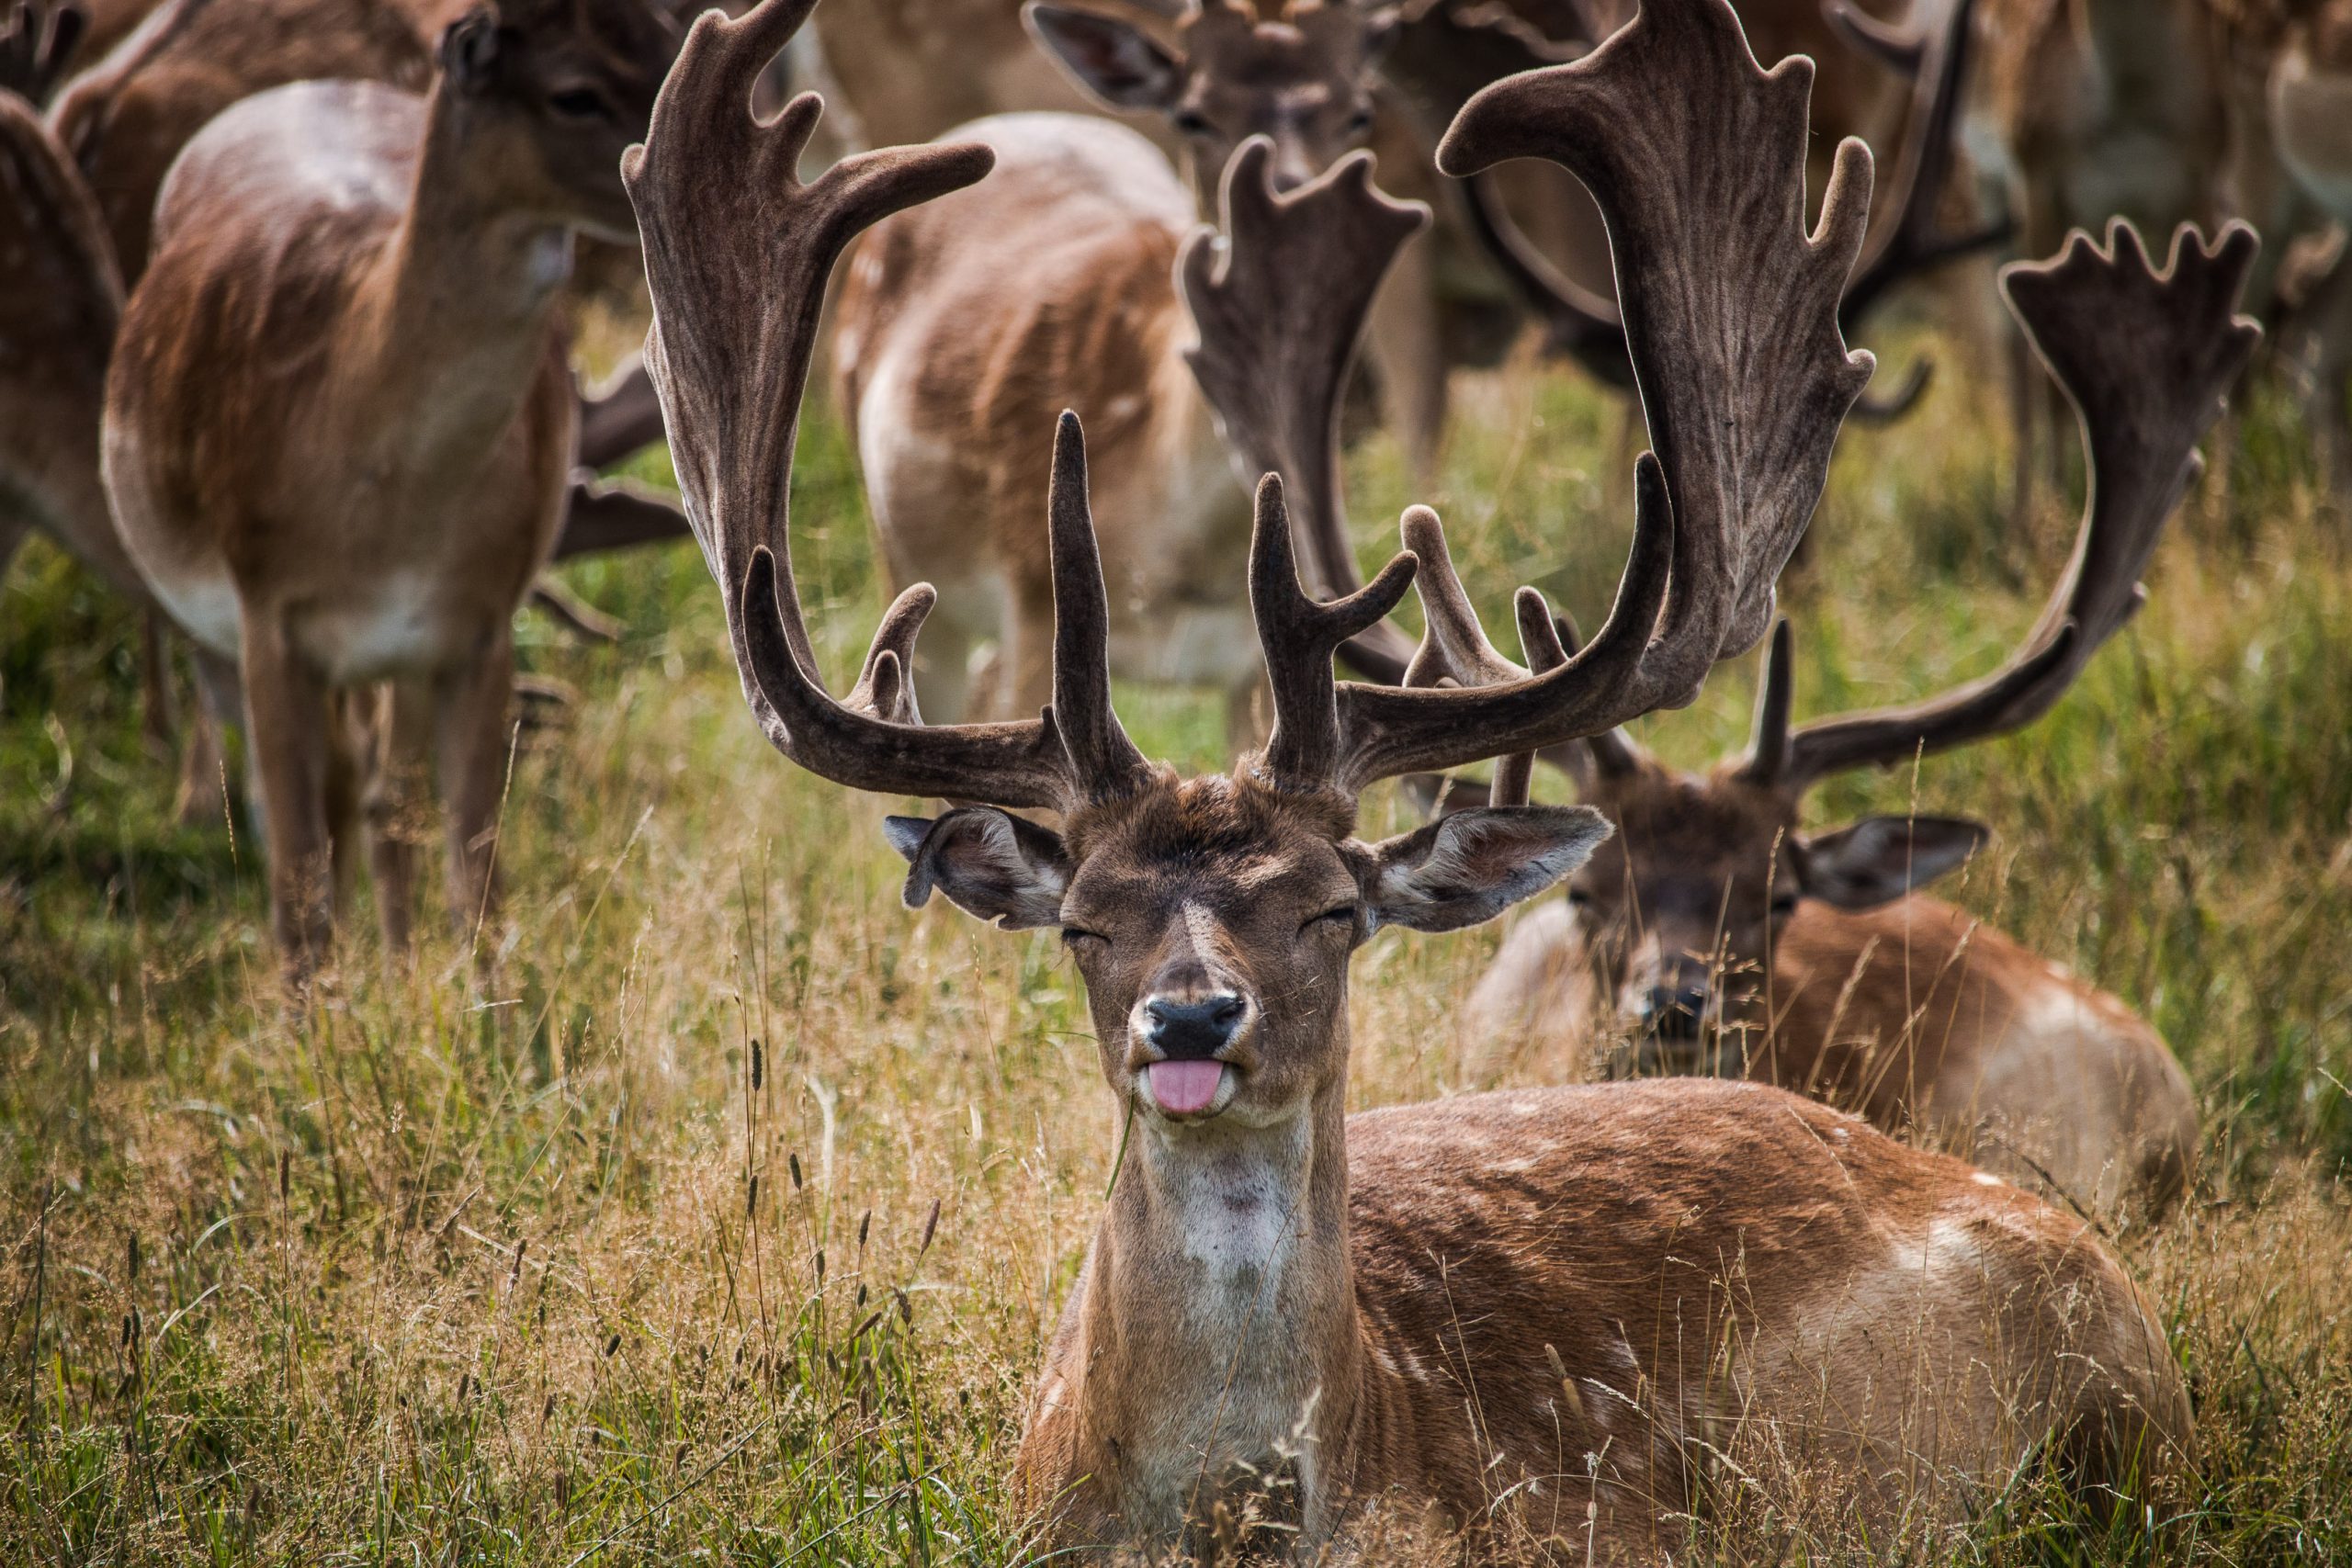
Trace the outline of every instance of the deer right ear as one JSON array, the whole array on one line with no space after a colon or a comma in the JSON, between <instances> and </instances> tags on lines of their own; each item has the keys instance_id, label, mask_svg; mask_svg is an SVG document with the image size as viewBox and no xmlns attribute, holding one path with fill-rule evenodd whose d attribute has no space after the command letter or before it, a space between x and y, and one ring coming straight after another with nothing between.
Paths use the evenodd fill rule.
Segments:
<instances>
[{"instance_id":1,"label":"deer right ear","mask_svg":"<svg viewBox=\"0 0 2352 1568\"><path fill-rule=\"evenodd\" d=\"M1992 837L1990 828L1964 818L1869 817L1849 827L1815 836L1803 841L1801 862L1804 893L1838 908L1858 911L1882 906L1931 883L1966 862Z\"/></svg>"},{"instance_id":2,"label":"deer right ear","mask_svg":"<svg viewBox=\"0 0 2352 1568\"><path fill-rule=\"evenodd\" d=\"M935 887L966 912L1011 931L1058 925L1069 869L1063 840L1052 831L993 807L968 807L953 809L936 820L896 816L885 818L885 830L894 846L911 864L902 897L909 908L921 908Z\"/></svg>"},{"instance_id":3,"label":"deer right ear","mask_svg":"<svg viewBox=\"0 0 2352 1568\"><path fill-rule=\"evenodd\" d=\"M1086 91L1114 109L1164 110L1173 106L1183 81L1180 62L1145 32L1121 19L1033 0L1022 9L1023 19L1035 40L1062 64Z\"/></svg>"},{"instance_id":4,"label":"deer right ear","mask_svg":"<svg viewBox=\"0 0 2352 1568\"><path fill-rule=\"evenodd\" d=\"M478 95L489 89L498 79L499 17L494 6L477 6L451 24L444 30L437 51L441 69L455 88L469 95Z\"/></svg>"}]
</instances>

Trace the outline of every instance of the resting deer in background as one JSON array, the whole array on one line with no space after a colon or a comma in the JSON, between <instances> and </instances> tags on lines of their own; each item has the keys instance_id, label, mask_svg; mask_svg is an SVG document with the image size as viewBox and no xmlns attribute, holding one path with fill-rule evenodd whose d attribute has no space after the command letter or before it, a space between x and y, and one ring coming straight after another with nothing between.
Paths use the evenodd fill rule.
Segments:
<instances>
[{"instance_id":1,"label":"resting deer in background","mask_svg":"<svg viewBox=\"0 0 2352 1568\"><path fill-rule=\"evenodd\" d=\"M390 681L367 803L379 905L388 946L405 946L412 898L407 795L432 757L447 814L452 903L468 921L483 919L493 892L492 856L513 681L511 615L554 545L572 457L575 405L556 310L576 231L625 234L629 214L616 175L620 151L640 135L677 37L665 13L642 0L514 0L472 10L443 35L436 80L424 98L372 83L304 83L244 100L209 125L180 157L158 207L156 252L128 308L109 373L104 441L107 484L128 546L158 596L194 641L240 671L270 852L273 920L290 978L301 983L322 955L331 927L331 852L353 838L358 763L330 720L330 689Z\"/></svg>"},{"instance_id":2,"label":"resting deer in background","mask_svg":"<svg viewBox=\"0 0 2352 1568\"><path fill-rule=\"evenodd\" d=\"M928 578L951 587L922 670L933 711L944 717L1033 711L1047 695L1053 606L1046 536L1033 501L1055 410L1074 405L1091 411L1105 490L1106 556L1115 605L1113 665L1126 678L1209 684L1227 692L1230 732L1251 735L1250 698L1261 674L1238 571L1250 522L1247 493L1234 481L1228 451L1184 361L1192 328L1173 279L1176 254L1194 223L1195 198L1158 150L1133 130L1091 116L994 116L949 133L991 145L999 172L986 186L884 220L862 244L839 304L833 350L842 404L858 446L881 553L899 585ZM1378 53L1377 24L1343 6L1302 8L1288 23L1254 26L1222 2L1189 17L1180 60L1124 24L1038 6L1029 18L1114 101L1159 104L1187 128L1202 166L1217 169L1250 127L1279 121L1261 155L1287 186L1318 174L1369 129L1368 63ZM973 648L991 640L998 648L999 689L972 701L966 690Z\"/></svg>"},{"instance_id":3,"label":"resting deer in background","mask_svg":"<svg viewBox=\"0 0 2352 1568\"><path fill-rule=\"evenodd\" d=\"M1721 0L1662 0L1584 62L1501 84L1471 101L1440 152L1451 172L1539 154L1574 167L1609 211L1631 345L1657 451L1638 463L1634 544L1615 610L1591 645L1535 674L1450 691L1340 682L1333 651L1396 606L1419 570L1452 580L1435 515L1408 513L1410 544L1363 592L1325 604L1302 590L1278 478L1260 487L1249 580L1274 697L1272 739L1227 777L1182 778L1137 751L1110 705L1110 621L1076 416L1061 418L1046 498L1057 616L1050 708L1019 721L924 725L908 671L935 590L914 584L890 606L845 699L826 692L792 576L786 505L795 428L826 279L845 244L884 216L979 180L994 160L980 144L896 149L850 158L807 186L796 175L820 107L805 96L765 126L750 113L752 85L811 4L769 0L737 21L698 20L624 175L638 211L655 310L647 347L690 518L721 591L748 705L786 757L840 785L967 802L935 820L891 819L914 905L933 893L1005 927L1058 928L1086 984L1106 1082L1136 1134L1053 1345L1022 1444L1018 1478L1054 1549L1203 1550L1267 1514L1304 1555L1392 1491L1505 1548L1559 1533L1611 1561L1676 1551L1699 1490L1699 1450L1829 1470L1854 1511L1884 1523L1911 1505L1947 1519L2029 1454L2046 1451L2128 1495L2175 1462L2189 1434L2186 1392L2147 1303L2080 1224L1952 1159L1906 1149L1847 1116L1761 1086L1680 1082L1504 1093L1346 1117L1349 955L1384 925L1442 931L1475 924L1556 881L1604 830L1586 808L1520 807L1461 813L1377 844L1352 837L1358 794L1377 780L1564 743L1693 696L1713 663L1770 626L1774 581L1816 502L1839 422L1870 372L1839 341L1835 305L1867 220L1868 152L1842 152L1815 235L1804 231L1806 62L1760 72ZM1390 251L1416 223L1343 169L1287 200L1336 199ZM1430 637L1430 662L1482 636L1474 618ZM1058 831L1008 813L1055 810ZM1433 626L1455 604L1424 593Z\"/></svg>"},{"instance_id":4,"label":"resting deer in background","mask_svg":"<svg viewBox=\"0 0 2352 1568\"><path fill-rule=\"evenodd\" d=\"M1802 830L1804 793L1837 772L1889 766L2025 727L2048 710L2144 598L2137 582L2199 462L2195 448L2252 353L2259 331L2233 310L2256 246L2251 231L2234 225L2210 249L2184 228L2165 272L2153 269L2133 231L2119 222L2104 254L2079 232L2054 263L2007 269L2002 288L2017 319L2077 412L2089 466L2089 497L2072 562L2024 645L1999 671L1913 707L1839 716L1793 728L1789 626L1781 625L1766 660L1749 752L1698 776L1663 767L1622 733L1596 735L1580 747L1581 795L1620 830L1572 879L1566 901L1540 910L1515 929L1471 1003L1468 1033L1482 1041L1590 1039L1634 1028L1636 1070L1750 1077L1826 1098L1891 1131L1915 1131L2019 1179L2046 1180L2076 1203L2099 1212L2159 1214L2181 1193L2198 1149L2199 1114L2190 1083L2161 1037L2126 1006L1963 911L1917 891L1970 859L1990 835L1978 822L1935 816L1876 817L1829 832Z\"/></svg>"}]
</instances>

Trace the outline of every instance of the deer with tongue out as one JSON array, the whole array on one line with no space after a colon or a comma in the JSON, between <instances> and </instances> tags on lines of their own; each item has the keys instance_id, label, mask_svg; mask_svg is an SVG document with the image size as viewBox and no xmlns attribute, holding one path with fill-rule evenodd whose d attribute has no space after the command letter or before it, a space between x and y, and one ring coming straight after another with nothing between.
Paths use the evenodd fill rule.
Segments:
<instances>
[{"instance_id":1,"label":"deer with tongue out","mask_svg":"<svg viewBox=\"0 0 2352 1568\"><path fill-rule=\"evenodd\" d=\"M1348 1117L1350 956L1385 926L1443 932L1478 923L1557 883L1607 835L1589 808L1519 805L1462 812L1385 840L1356 837L1357 798L1376 782L1563 744L1693 695L1713 662L1764 635L1776 577L1816 502L1838 428L1871 368L1838 338L1836 304L1867 215L1868 153L1842 148L1816 233L1804 231L1805 62L1759 70L1724 0L1663 0L1585 61L1491 87L1465 107L1441 155L1451 171L1539 153L1567 164L1608 210L1630 343L1657 450L1638 462L1634 543L1614 612L1573 658L1532 589L1520 595L1526 669L1494 651L1459 590L1434 513L1408 512L1401 553L1360 591L1326 603L1302 588L1281 480L1261 482L1249 554L1250 601L1274 699L1271 738L1227 775L1185 777L1142 756L1110 704L1108 610L1078 419L1058 422L1046 500L1056 615L1049 706L1022 720L926 726L907 672L934 590L913 584L890 606L847 694L828 691L792 576L786 511L794 427L828 274L859 230L988 173L985 147L897 148L850 159L807 185L796 174L820 106L804 96L764 127L750 112L752 84L812 5L767 0L737 21L699 20L624 172L639 217L656 316L645 359L663 405L687 512L719 587L749 707L787 759L844 787L963 802L936 818L892 820L912 904L933 894L1004 928L1057 928L1086 985L1106 1086L1136 1131L1051 1347L1021 1444L1018 1482L1051 1554L1310 1555L1392 1493L1452 1522L1480 1558L1566 1540L1584 1558L1649 1561L1681 1550L1712 1454L1771 1492L1781 1476L1833 1476L1791 1499L1827 1497L1880 1543L1912 1521L1950 1521L2032 1456L2051 1454L2095 1497L2140 1496L2186 1452L2188 1397L2148 1303L2083 1225L1956 1161L1904 1148L1855 1119L1762 1086L1678 1081L1476 1096ZM1385 618L1418 581L1428 622L1409 688L1338 681L1334 651ZM1395 241L1410 217L1371 191L1361 163L1233 209L1237 258L1256 219L1328 201ZM1270 320L1351 334L1317 346L1328 373L1361 324L1268 301Z\"/></svg>"}]
</instances>

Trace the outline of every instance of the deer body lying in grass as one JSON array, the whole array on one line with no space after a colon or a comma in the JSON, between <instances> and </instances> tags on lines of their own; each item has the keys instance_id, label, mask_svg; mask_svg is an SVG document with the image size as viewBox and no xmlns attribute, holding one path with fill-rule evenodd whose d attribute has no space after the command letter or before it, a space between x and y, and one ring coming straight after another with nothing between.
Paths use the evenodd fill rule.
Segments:
<instances>
[{"instance_id":1,"label":"deer body lying in grass","mask_svg":"<svg viewBox=\"0 0 2352 1568\"><path fill-rule=\"evenodd\" d=\"M1801 829L1802 802L1811 785L1842 770L1887 766L2023 727L2048 710L2145 597L2138 581L2198 464L2196 446L2253 351L2258 331L2233 312L2256 248L2252 231L2235 225L2211 248L2184 228L2165 273L2153 268L2132 229L2117 224L2106 254L2078 233L2054 263L2007 271L2003 288L2024 331L2078 411L2091 491L2073 559L2026 644L2000 671L1912 707L1835 717L1792 728L1790 630L1783 623L1768 655L1750 751L1699 776L1664 768L1622 733L1592 737L1572 754L1583 797L1620 830L1572 879L1567 898L1520 924L1472 1000L1469 1030L1481 1039L1603 1037L1632 1026L1636 1070L1752 1077L1826 1098L1892 1131L1915 1131L2100 1213L2159 1213L2180 1194L2196 1158L2199 1119L2191 1084L2158 1033L2123 1004L1963 911L1917 891L1969 859L1990 835L1978 822L1936 816L1877 817L1826 833Z\"/></svg>"},{"instance_id":2,"label":"deer body lying in grass","mask_svg":"<svg viewBox=\"0 0 2352 1568\"><path fill-rule=\"evenodd\" d=\"M891 819L914 905L933 893L1004 927L1058 929L1086 984L1106 1083L1134 1134L1034 1399L1018 1468L1049 1549L1287 1550L1305 1559L1384 1496L1442 1514L1483 1553L1553 1540L1580 1557L1645 1561L1679 1550L1711 1452L1770 1489L1769 1462L1827 1476L1840 1506L1870 1520L1944 1519L2037 1453L2135 1499L2185 1451L2188 1404L2149 1303L2081 1223L1952 1159L1907 1149L1848 1116L1764 1086L1680 1081L1502 1093L1346 1117L1350 955L1384 926L1442 931L1478 923L1567 874L1607 830L1589 808L1516 807L1461 813L1380 843L1353 837L1358 793L1376 781L1572 741L1692 696L1713 663L1770 626L1774 581L1817 500L1838 423L1870 371L1838 339L1835 306L1867 216L1868 153L1841 152L1816 234L1804 232L1804 62L1760 72L1721 0L1663 0L1587 61L1492 87L1465 107L1441 156L1457 173L1520 154L1566 162L1609 210L1631 342L1657 451L1638 463L1635 536L1615 612L1589 646L1569 659L1532 589L1519 617L1544 672L1506 676L1457 592L1434 514L1409 512L1402 554L1357 593L1323 603L1303 590L1279 479L1259 488L1248 580L1274 699L1272 738L1227 777L1182 778L1137 751L1110 706L1109 614L1077 418L1060 420L1046 502L1055 605L1050 706L1017 721L924 724L908 671L934 589L912 585L889 608L846 697L829 694L792 579L786 507L795 423L828 275L861 229L982 178L994 159L982 145L887 149L797 180L819 105L805 96L765 126L749 112L755 80L812 6L770 0L734 21L698 20L627 169L655 304L647 346L690 517L721 591L747 703L772 743L800 766L847 787L966 802L936 819ZM1336 649L1386 616L1419 573L1429 621L1419 672L1459 690L1338 682ZM1344 169L1325 178L1342 202L1378 200ZM1057 830L1010 812L1057 811Z\"/></svg>"},{"instance_id":3,"label":"deer body lying in grass","mask_svg":"<svg viewBox=\"0 0 2352 1568\"><path fill-rule=\"evenodd\" d=\"M305 83L246 99L206 127L181 157L158 205L156 253L129 304L109 374L104 442L107 483L128 545L157 595L198 644L240 671L271 861L273 921L290 976L300 981L322 954L330 930L330 849L351 843L364 776L379 909L389 946L405 944L411 896L410 795L421 773L436 765L447 816L452 903L466 921L481 920L492 895L492 840L509 747L513 612L553 547L570 479L576 411L556 307L576 231L625 232L629 216L615 173L620 151L639 134L677 36L664 13L640 0L514 0L473 10L443 35L438 77L424 98L371 83ZM330 718L331 689L389 681L373 760L361 758Z\"/></svg>"}]
</instances>

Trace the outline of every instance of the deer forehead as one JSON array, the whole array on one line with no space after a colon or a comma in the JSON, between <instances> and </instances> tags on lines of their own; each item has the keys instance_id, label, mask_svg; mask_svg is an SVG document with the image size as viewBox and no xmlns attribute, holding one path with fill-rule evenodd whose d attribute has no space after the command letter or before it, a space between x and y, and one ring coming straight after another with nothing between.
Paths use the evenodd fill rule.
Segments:
<instances>
[{"instance_id":1,"label":"deer forehead","mask_svg":"<svg viewBox=\"0 0 2352 1568\"><path fill-rule=\"evenodd\" d=\"M1353 807L1339 796L1277 792L1245 779L1209 778L1161 782L1131 799L1090 807L1073 816L1066 838L1075 867L1068 907L1172 915L1181 905L1203 908L1224 919L1244 920L1269 898L1308 897L1353 890L1354 874L1345 848L1353 821Z\"/></svg>"},{"instance_id":2,"label":"deer forehead","mask_svg":"<svg viewBox=\"0 0 2352 1568\"><path fill-rule=\"evenodd\" d=\"M1702 777L1652 770L1622 784L1609 784L1595 791L1591 799L1619 828L1612 845L1638 871L1670 868L1713 874L1761 873L1777 845L1784 852L1796 827L1796 804L1781 794L1724 776Z\"/></svg>"}]
</instances>

